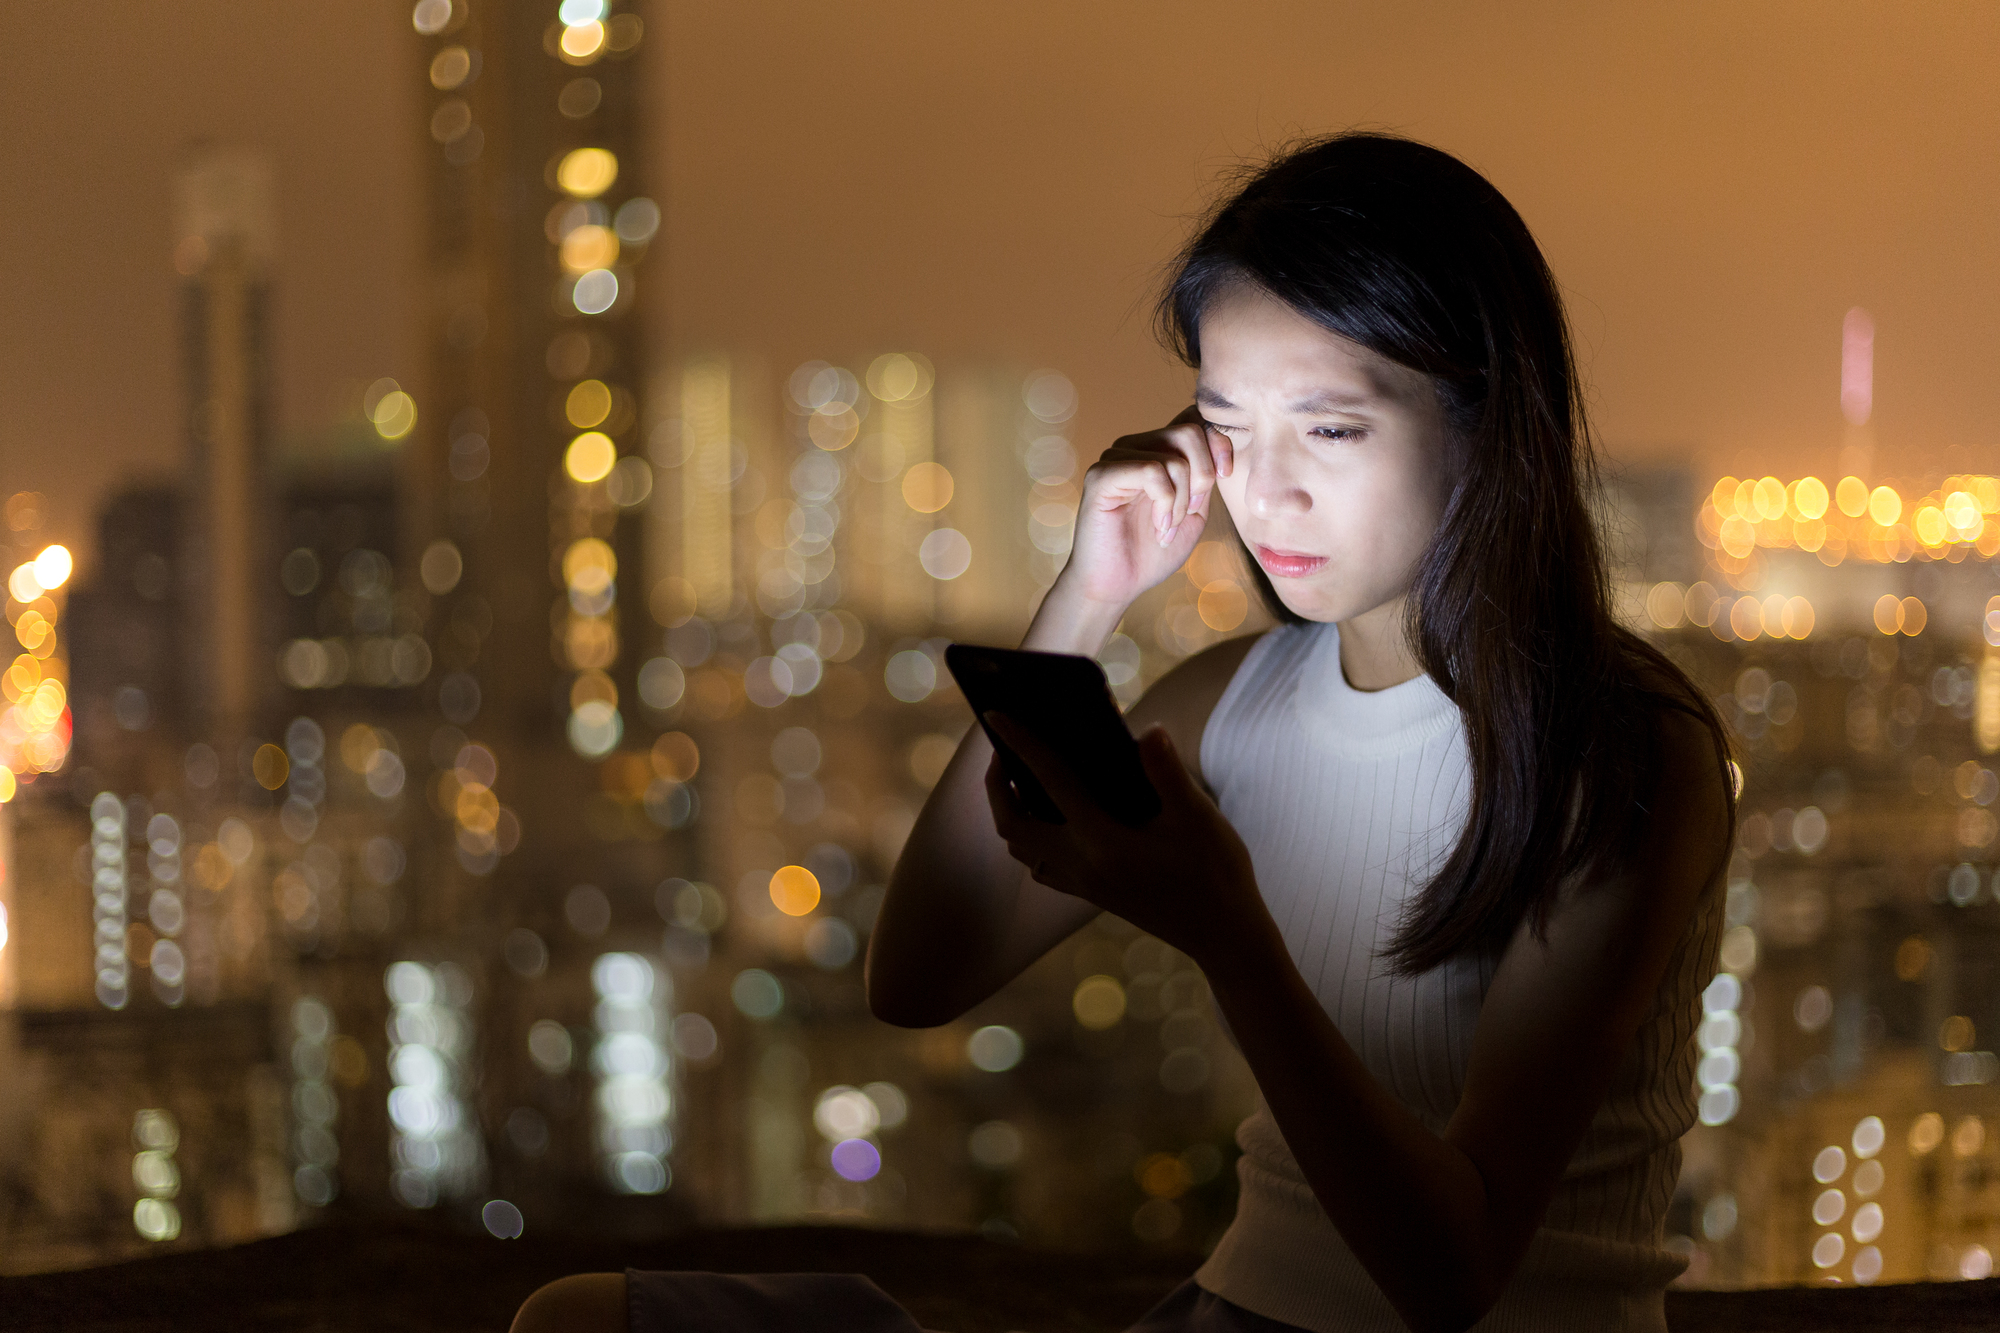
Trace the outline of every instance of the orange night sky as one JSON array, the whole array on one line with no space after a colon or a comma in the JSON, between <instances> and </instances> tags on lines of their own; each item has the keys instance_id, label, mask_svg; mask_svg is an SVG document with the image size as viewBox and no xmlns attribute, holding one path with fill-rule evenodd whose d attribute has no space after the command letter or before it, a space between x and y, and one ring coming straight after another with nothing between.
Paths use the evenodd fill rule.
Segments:
<instances>
[{"instance_id":1,"label":"orange night sky","mask_svg":"<svg viewBox=\"0 0 2000 1333\"><path fill-rule=\"evenodd\" d=\"M658 356L721 347L781 369L812 356L855 363L889 348L925 351L941 366L989 359L1064 369L1082 390L1079 441L1099 444L1172 415L1186 378L1152 343L1146 314L1157 272L1221 170L1298 132L1358 125L1399 129L1457 152L1490 175L1528 217L1567 288L1603 441L1622 458L1692 457L1700 470L1829 471L1838 447L1839 320L1856 303L1874 312L1880 470L1903 475L1999 466L2000 217L2000 9L1958 1L1628 5L1108 4L641 3L658 112L644 177L669 214L641 288ZM420 174L426 89L404 0L268 8L209 0L0 9L0 292L0 485L46 492L58 537L88 553L88 517L107 485L175 468L182 450L168 184L184 146L199 137L261 148L275 164L279 225L275 350L280 433L309 438L374 376L395 375L423 397Z\"/></svg>"}]
</instances>

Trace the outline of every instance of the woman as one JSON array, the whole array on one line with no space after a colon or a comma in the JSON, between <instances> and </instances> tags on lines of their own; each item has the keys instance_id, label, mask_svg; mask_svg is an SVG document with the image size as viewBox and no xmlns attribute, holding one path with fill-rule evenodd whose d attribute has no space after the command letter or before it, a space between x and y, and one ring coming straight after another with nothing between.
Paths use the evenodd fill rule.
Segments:
<instances>
[{"instance_id":1,"label":"woman","mask_svg":"<svg viewBox=\"0 0 2000 1333\"><path fill-rule=\"evenodd\" d=\"M1160 308L1165 335L1197 373L1194 407L1163 429L1118 440L1088 472L1070 561L1038 610L1023 647L1094 655L1135 600L1186 561L1220 495L1279 627L1198 653L1159 681L1131 711L1163 814L1137 831L1106 818L1027 733L990 718L1064 808L1064 824L1040 823L1021 809L979 728L970 730L911 832L870 943L867 988L876 1014L903 1027L950 1022L1104 910L1121 915L1194 959L1258 1083L1261 1104L1241 1128L1239 1213L1206 1264L1138 1327L1164 1330L1664 1330L1662 1289L1683 1264L1660 1246L1683 1133L1694 1122L1692 1037L1714 961L1733 798L1721 725L1683 674L1611 618L1602 556L1588 513L1591 452L1560 299L1542 256L1518 214L1485 179L1446 153L1391 136L1348 134L1307 143L1251 175L1182 253ZM666 1276L641 1275L617 1292L640 1330Z\"/></svg>"}]
</instances>

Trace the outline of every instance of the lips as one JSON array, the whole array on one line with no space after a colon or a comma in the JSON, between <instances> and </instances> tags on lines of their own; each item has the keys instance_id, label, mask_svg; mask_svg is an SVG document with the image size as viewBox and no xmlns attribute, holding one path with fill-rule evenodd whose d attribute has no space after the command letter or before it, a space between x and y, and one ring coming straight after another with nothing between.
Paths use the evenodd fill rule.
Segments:
<instances>
[{"instance_id":1,"label":"lips","mask_svg":"<svg viewBox=\"0 0 2000 1333\"><path fill-rule=\"evenodd\" d=\"M1258 544L1254 549L1260 564L1272 577L1299 578L1316 572L1328 563L1329 557L1279 550Z\"/></svg>"}]
</instances>

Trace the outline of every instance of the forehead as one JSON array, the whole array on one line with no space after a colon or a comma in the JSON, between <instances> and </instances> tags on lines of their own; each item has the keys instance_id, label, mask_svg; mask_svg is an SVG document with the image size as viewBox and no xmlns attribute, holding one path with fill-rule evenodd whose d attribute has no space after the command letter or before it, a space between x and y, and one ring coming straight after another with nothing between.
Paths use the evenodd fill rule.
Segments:
<instances>
[{"instance_id":1,"label":"forehead","mask_svg":"<svg viewBox=\"0 0 2000 1333\"><path fill-rule=\"evenodd\" d=\"M1259 287L1239 282L1215 294L1201 315L1200 331L1201 363L1197 377L1198 395L1209 403L1218 400L1247 406L1252 398L1281 396L1291 401L1332 398L1387 403L1409 403L1428 396L1428 377L1318 325Z\"/></svg>"}]
</instances>

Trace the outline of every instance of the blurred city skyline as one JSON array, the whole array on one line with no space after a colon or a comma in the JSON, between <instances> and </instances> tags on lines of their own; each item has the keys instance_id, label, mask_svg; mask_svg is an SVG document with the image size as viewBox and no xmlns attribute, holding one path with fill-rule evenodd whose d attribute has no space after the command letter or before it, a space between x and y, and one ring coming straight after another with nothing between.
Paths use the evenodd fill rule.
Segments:
<instances>
[{"instance_id":1,"label":"blurred city skyline","mask_svg":"<svg viewBox=\"0 0 2000 1333\"><path fill-rule=\"evenodd\" d=\"M1838 475L1840 318L1858 304L1876 318L1876 475L1920 476L1981 468L2000 391L1982 367L2000 318L1981 297L2000 275L1989 219L2000 200L2000 168L1988 140L2000 97L1983 64L2000 16L1959 6L1771 5L1750 16L1716 5L1616 16L1545 5L1457 16L1268 4L1235 9L1227 26L1190 6L1075 14L1048 4L940 14L911 4L649 8L647 173L667 218L638 300L658 366L710 349L766 361L769 382L812 357L863 362L888 347L924 346L937 361L1060 366L1081 390L1075 437L1082 455L1172 412L1186 378L1152 342L1147 315L1157 271L1228 166L1296 134L1364 124L1414 134L1467 157L1520 206L1565 285L1603 441L1618 460L1690 462L1696 474ZM279 447L312 449L383 375L430 397L422 321L431 301L419 217L426 141L401 0L291 13L281 26L205 0L164 10L128 3L0 16L0 113L9 125L0 276L15 314L0 332L0 474L48 498L47 534L89 559L91 516L116 486L181 466L184 386L177 375L171 182L195 141L251 149L271 163L278 212L271 340Z\"/></svg>"},{"instance_id":2,"label":"blurred city skyline","mask_svg":"<svg viewBox=\"0 0 2000 1333\"><path fill-rule=\"evenodd\" d=\"M1687 668L1729 722L1742 786L1722 945L1698 1033L1700 1112L1661 1238L1698 1286L1989 1277L2000 1242L2000 948L2000 478L1985 457L1993 316L1976 305L2000 253L1969 221L1987 209L1963 19L1879 31L1871 11L1651 22L1272 15L1216 42L1192 12L1135 36L1112 18L848 8L685 11L639 0L390 0L261 30L222 10L95 9L40 41L18 119L4 368L5 612L19 649L0 687L0 1268L35 1269L435 1208L493 1235L814 1218L964 1229L1055 1246L1213 1246L1234 1203L1229 1134L1255 1093L1191 960L1106 915L954 1024L902 1033L869 1016L857 966L904 838L968 722L939 656L950 639L1010 642L1067 557L1083 467L1111 437L1168 416L1187 389L1147 327L1154 276L1226 166L1301 129L1386 125L1464 153L1520 204L1568 288L1602 434L1620 470L1599 493L1619 615ZM1262 623L1231 537L1219 530L1128 613L1097 659L1123 705L1188 653Z\"/></svg>"}]
</instances>

